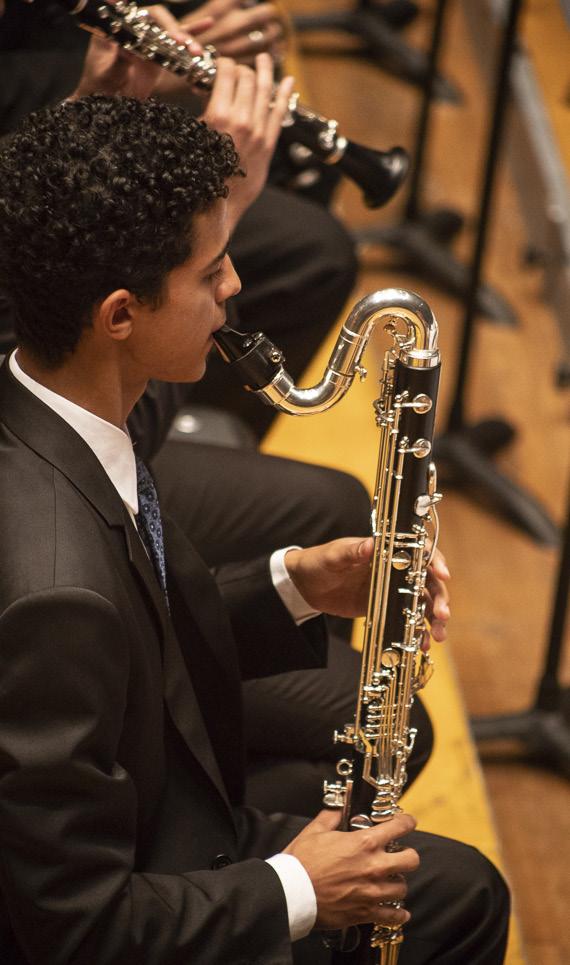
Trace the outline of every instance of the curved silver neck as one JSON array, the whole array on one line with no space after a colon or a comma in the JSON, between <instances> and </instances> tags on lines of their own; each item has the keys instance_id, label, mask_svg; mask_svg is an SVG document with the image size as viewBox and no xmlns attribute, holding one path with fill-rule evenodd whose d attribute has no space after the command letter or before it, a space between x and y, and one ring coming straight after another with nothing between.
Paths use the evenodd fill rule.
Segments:
<instances>
[{"instance_id":1,"label":"curved silver neck","mask_svg":"<svg viewBox=\"0 0 570 965\"><path fill-rule=\"evenodd\" d=\"M374 292L361 299L354 307L342 327L321 381L311 388L298 388L285 370L281 367L272 382L255 393L267 403L288 414L307 415L326 410L336 404L350 387L371 334L379 323L403 322L407 335L394 335L396 343L396 355L399 361L411 368L431 368L439 364L438 326L431 309L421 297L410 291L391 288Z\"/></svg>"}]
</instances>

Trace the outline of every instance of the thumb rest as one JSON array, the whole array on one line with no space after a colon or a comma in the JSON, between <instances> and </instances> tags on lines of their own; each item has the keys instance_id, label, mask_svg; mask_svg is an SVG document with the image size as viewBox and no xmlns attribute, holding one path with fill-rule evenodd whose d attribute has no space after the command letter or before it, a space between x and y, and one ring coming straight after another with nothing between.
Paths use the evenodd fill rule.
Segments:
<instances>
[{"instance_id":1,"label":"thumb rest","mask_svg":"<svg viewBox=\"0 0 570 965\"><path fill-rule=\"evenodd\" d=\"M380 151L350 141L338 133L338 123L334 120L329 120L299 103L299 94L293 93L289 101L288 112L283 122L282 138L289 148L289 157L292 163L306 164L307 157L312 156L328 165L334 165L361 188L368 207L378 207L388 202L402 183L408 171L409 164L406 152L398 146L387 151ZM216 78L216 50L212 47L206 47L201 55L193 55L187 48L152 21L147 10L127 0L60 0L84 29L109 37L124 49L156 63L187 81L198 92L210 91Z\"/></svg>"},{"instance_id":2,"label":"thumb rest","mask_svg":"<svg viewBox=\"0 0 570 965\"><path fill-rule=\"evenodd\" d=\"M432 662L422 648L426 628L424 594L428 567L438 540L436 469L431 459L440 364L437 323L427 304L416 294L395 288L372 293L357 303L342 327L320 383L310 388L297 388L284 368L283 354L261 333L244 335L225 326L215 334L215 343L244 386L269 404L288 414L305 415L327 410L343 397L356 375L367 376L360 361L373 331L381 321L393 344L385 353L380 382L380 395L374 404L375 421L380 433L379 453L372 507L372 532L374 539L370 594L364 630L361 672L354 719L333 737L344 749L337 765L337 781L324 783L324 805L342 810L342 830L365 829L388 820L400 810L398 803L406 781L406 767L417 732L409 725L413 698L431 676ZM335 965L396 965L403 934L401 926L358 926L326 936Z\"/></svg>"}]
</instances>

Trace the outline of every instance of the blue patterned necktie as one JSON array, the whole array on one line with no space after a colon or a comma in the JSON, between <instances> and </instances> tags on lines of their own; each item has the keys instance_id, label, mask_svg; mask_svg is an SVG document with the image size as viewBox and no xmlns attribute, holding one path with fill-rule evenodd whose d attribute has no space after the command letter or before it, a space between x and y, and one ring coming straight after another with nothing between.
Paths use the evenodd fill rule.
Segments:
<instances>
[{"instance_id":1,"label":"blue patterned necktie","mask_svg":"<svg viewBox=\"0 0 570 965\"><path fill-rule=\"evenodd\" d=\"M139 512L136 518L137 528L145 546L168 604L166 581L166 570L162 524L157 493L151 474L142 459L136 456L137 488L139 506Z\"/></svg>"}]
</instances>

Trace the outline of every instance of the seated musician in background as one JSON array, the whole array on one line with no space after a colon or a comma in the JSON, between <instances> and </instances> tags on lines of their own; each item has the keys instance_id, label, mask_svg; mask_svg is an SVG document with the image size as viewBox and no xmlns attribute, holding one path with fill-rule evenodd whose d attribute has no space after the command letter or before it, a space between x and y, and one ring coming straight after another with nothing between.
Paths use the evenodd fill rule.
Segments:
<instances>
[{"instance_id":1,"label":"seated musician in background","mask_svg":"<svg viewBox=\"0 0 570 965\"><path fill-rule=\"evenodd\" d=\"M264 330L277 342L286 354L288 369L298 379L331 327L335 324L355 283L357 267L353 241L342 223L323 206L268 183L244 213L231 239L231 251L245 288L235 299L236 327L251 331ZM56 0L36 0L31 4L18 0L7 0L5 17L0 22L0 118L4 114L4 125L0 133L14 129L27 112L63 99L77 86L89 36ZM275 415L270 407L261 406L224 376L221 364L214 360L207 379L193 390L192 401L229 409L244 418L259 439L263 437ZM198 9L192 18L194 32L209 39L221 13L206 3L205 18ZM152 10L165 21L166 12L153 5ZM190 92L189 85L181 81L183 90ZM167 23L177 23L171 16Z\"/></svg>"},{"instance_id":2,"label":"seated musician in background","mask_svg":"<svg viewBox=\"0 0 570 965\"><path fill-rule=\"evenodd\" d=\"M175 412L188 396L188 385L156 382L151 383L129 418L129 428L138 453L153 464L164 508L173 516L211 568L268 553L277 545L311 545L346 535L366 535L370 531L368 495L358 481L345 473L254 452L193 443L189 446L164 441ZM323 780L333 778L337 755L331 734L352 717L359 674L359 656L349 648L350 620L333 620L327 669L300 671L244 682L244 717L248 759L246 801L267 810L285 810L313 816L321 806ZM150 93L161 71L155 65L120 51L117 45L92 37L74 99L93 92L133 94L142 97ZM427 761L432 747L432 726L419 699L413 708L413 724L418 733L408 771L410 784ZM240 108L239 93L224 81L228 71L235 77L236 67L225 60L222 64L223 92L217 91L214 105L221 128L237 135L233 121ZM435 601L434 637L443 640L448 609L444 598ZM246 132L240 131L241 164L249 170L248 181L252 181ZM11 317L6 305L5 348L14 346ZM257 161L268 163L272 144L266 145L263 152L254 144ZM12 101L15 111L18 103L16 77L12 77ZM279 706L280 728L273 727L275 706Z\"/></svg>"},{"instance_id":3,"label":"seated musician in background","mask_svg":"<svg viewBox=\"0 0 570 965\"><path fill-rule=\"evenodd\" d=\"M264 558L220 569L216 584L189 542L165 516L162 519L151 476L123 428L129 413L151 379L194 382L203 376L214 332L224 321L226 300L240 288L227 251L232 205L244 180L231 142L178 109L125 98L88 97L31 117L0 156L0 285L15 307L18 347L0 369L0 946L10 965L288 965L291 962L327 962L329 953L314 929L340 929L352 923L408 921L409 912L392 904L407 896L411 917L407 925L401 963L492 964L503 961L509 901L501 876L475 849L413 830L414 820L404 814L374 828L347 834L336 830L337 814L325 812L309 823L285 814L268 816L244 806L239 678L319 665L324 656L323 610L354 617L366 608L371 540L349 538L304 550L292 549L277 559L291 584L284 603L271 575L275 559ZM282 88L273 111L262 88L254 99L266 127L277 122L287 88ZM402 840L403 850L388 851L394 839Z\"/></svg>"}]
</instances>

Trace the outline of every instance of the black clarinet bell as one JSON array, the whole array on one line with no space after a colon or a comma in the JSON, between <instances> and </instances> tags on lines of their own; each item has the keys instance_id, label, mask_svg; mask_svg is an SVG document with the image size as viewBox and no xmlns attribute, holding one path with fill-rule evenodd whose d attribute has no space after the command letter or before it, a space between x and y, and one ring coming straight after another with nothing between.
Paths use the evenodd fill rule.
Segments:
<instances>
[{"instance_id":1,"label":"black clarinet bell","mask_svg":"<svg viewBox=\"0 0 570 965\"><path fill-rule=\"evenodd\" d=\"M376 208L384 205L390 201L404 181L408 173L410 165L407 152L402 147L395 147L386 151L375 150L348 140L347 145L342 157L337 163L339 169L362 189L366 205L371 208Z\"/></svg>"}]
</instances>

